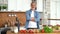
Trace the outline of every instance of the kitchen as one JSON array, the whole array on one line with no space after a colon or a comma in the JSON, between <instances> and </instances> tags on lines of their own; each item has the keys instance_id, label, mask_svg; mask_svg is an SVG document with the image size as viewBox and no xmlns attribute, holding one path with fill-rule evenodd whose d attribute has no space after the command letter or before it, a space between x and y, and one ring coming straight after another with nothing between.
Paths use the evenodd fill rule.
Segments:
<instances>
[{"instance_id":1,"label":"kitchen","mask_svg":"<svg viewBox=\"0 0 60 34\"><path fill-rule=\"evenodd\" d=\"M40 29L37 29L36 31L39 32L40 31L40 29L43 29L43 27L48 26L50 28L54 29L54 33L55 33L55 29L58 29L58 30L56 30L56 32L58 32L59 33L60 32L60 27L59 27L60 26L60 18L59 17L60 17L59 12L60 10L59 9L60 9L59 5L60 6L59 2L60 3L60 0L0 0L0 6L1 8L0 8L0 28L1 30L5 30L5 28L9 28L7 29L8 31L7 31L7 34L10 34L8 32L10 32L12 34L11 31L14 31L16 33L18 32L17 26L16 25L14 25L17 21L16 21L16 17L18 20L20 24L20 30L25 30L24 26L25 26L25 23L26 23L26 13L25 12L26 12L26 10L29 10L30 9L30 3L34 1L34 2L37 2L37 11L39 11L40 15L41 18L40 18L40 25L39 25ZM42 32L40 32L41 34ZM10 30L10 29L12 29ZM15 30L17 30L15 31ZM56 27L56 28L55 28ZM34 31L35 32L35 31ZM44 32L43 32L44 33ZM24 33L23 33L24 34ZM34 33L35 34L35 33ZM36 33L37 34L37 33ZM39 34L39 33L38 33ZM47 33L48 34L48 33ZM52 34L52 33L51 34Z\"/></svg>"}]
</instances>

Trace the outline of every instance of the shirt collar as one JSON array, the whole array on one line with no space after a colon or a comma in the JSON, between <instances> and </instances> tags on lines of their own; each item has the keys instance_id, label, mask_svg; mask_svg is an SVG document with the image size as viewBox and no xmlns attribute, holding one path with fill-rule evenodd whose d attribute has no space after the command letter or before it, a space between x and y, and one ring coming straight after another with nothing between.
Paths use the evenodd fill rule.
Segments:
<instances>
[{"instance_id":1,"label":"shirt collar","mask_svg":"<svg viewBox=\"0 0 60 34\"><path fill-rule=\"evenodd\" d=\"M32 11L32 9L29 10ZM34 12L36 11L35 9Z\"/></svg>"}]
</instances>

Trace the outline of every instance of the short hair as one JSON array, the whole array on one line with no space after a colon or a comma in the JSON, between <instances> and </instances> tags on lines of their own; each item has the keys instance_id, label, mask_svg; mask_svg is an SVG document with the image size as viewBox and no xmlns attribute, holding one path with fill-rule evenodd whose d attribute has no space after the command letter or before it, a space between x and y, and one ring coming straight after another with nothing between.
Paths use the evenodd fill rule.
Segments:
<instances>
[{"instance_id":1,"label":"short hair","mask_svg":"<svg viewBox=\"0 0 60 34\"><path fill-rule=\"evenodd\" d=\"M34 3L36 4L36 2L32 2L31 5Z\"/></svg>"},{"instance_id":2,"label":"short hair","mask_svg":"<svg viewBox=\"0 0 60 34\"><path fill-rule=\"evenodd\" d=\"M32 2L31 5L34 3L37 5L37 3L36 2ZM35 11L37 8L36 6Z\"/></svg>"}]
</instances>

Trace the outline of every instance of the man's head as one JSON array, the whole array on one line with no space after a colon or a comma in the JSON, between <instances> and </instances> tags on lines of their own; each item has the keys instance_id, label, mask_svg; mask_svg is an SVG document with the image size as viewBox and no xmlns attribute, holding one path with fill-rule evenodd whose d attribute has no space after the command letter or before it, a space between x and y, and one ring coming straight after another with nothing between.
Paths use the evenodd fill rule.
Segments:
<instances>
[{"instance_id":1,"label":"man's head","mask_svg":"<svg viewBox=\"0 0 60 34\"><path fill-rule=\"evenodd\" d=\"M36 9L36 4L37 3L33 2L31 4L31 9L34 10Z\"/></svg>"}]
</instances>

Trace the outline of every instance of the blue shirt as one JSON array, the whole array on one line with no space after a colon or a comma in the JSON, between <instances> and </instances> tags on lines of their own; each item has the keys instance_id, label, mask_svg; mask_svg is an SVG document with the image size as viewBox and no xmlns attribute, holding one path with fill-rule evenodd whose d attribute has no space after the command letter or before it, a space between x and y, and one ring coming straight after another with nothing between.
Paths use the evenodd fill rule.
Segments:
<instances>
[{"instance_id":1,"label":"blue shirt","mask_svg":"<svg viewBox=\"0 0 60 34\"><path fill-rule=\"evenodd\" d=\"M27 12L26 10L26 21L25 28L28 28L29 21L31 20L31 15L30 17L32 10L28 10ZM39 12L35 10L34 13L35 22L37 23L37 27L39 30L39 26L40 18L40 13Z\"/></svg>"}]
</instances>

